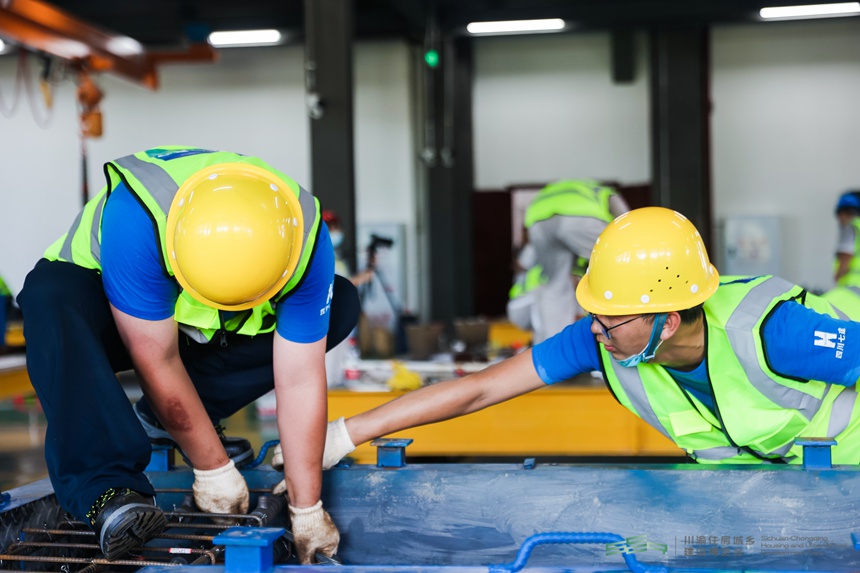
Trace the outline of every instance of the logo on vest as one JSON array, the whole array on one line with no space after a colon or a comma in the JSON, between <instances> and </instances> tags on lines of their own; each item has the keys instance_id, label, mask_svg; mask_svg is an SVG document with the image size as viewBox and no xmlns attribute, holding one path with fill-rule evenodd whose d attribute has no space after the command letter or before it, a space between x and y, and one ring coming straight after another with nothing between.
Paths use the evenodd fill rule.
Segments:
<instances>
[{"instance_id":1,"label":"logo on vest","mask_svg":"<svg viewBox=\"0 0 860 573\"><path fill-rule=\"evenodd\" d=\"M814 341L814 345L826 348L835 348L836 350L835 357L841 359L843 354L846 329L844 328L838 328L837 333L818 331L814 331L815 340Z\"/></svg>"}]
</instances>

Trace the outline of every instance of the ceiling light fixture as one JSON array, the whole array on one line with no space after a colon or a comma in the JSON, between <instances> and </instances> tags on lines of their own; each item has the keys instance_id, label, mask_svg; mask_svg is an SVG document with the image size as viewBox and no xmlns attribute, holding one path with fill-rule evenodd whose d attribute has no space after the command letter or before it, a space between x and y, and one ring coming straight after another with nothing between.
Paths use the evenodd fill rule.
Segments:
<instances>
[{"instance_id":1,"label":"ceiling light fixture","mask_svg":"<svg viewBox=\"0 0 860 573\"><path fill-rule=\"evenodd\" d=\"M276 45L281 43L283 37L280 31L272 29L256 30L222 31L209 33L208 41L212 46L220 48L227 47L238 47L257 46Z\"/></svg>"},{"instance_id":2,"label":"ceiling light fixture","mask_svg":"<svg viewBox=\"0 0 860 573\"><path fill-rule=\"evenodd\" d=\"M469 33L474 34L504 34L559 31L565 27L565 21L558 18L551 19L516 20L506 21L498 21L476 22L469 23L466 28Z\"/></svg>"},{"instance_id":3,"label":"ceiling light fixture","mask_svg":"<svg viewBox=\"0 0 860 573\"><path fill-rule=\"evenodd\" d=\"M765 19L806 18L810 18L834 16L845 16L849 15L860 14L860 2L847 2L843 3L821 4L790 6L768 7L760 9L760 16Z\"/></svg>"}]
</instances>

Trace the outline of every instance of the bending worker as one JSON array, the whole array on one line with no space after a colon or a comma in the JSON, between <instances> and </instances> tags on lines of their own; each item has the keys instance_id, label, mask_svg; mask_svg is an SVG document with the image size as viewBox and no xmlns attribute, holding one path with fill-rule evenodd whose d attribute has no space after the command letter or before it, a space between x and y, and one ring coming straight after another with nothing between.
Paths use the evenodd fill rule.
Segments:
<instances>
[{"instance_id":1,"label":"bending worker","mask_svg":"<svg viewBox=\"0 0 860 573\"><path fill-rule=\"evenodd\" d=\"M827 302L778 277L719 277L694 226L679 213L659 206L633 210L611 222L597 240L588 271L577 288L577 298L589 315L533 348L477 373L419 389L362 414L329 423L324 466L329 467L364 441L416 426L461 416L586 372L601 369L615 399L673 441L699 463L801 463L803 450L794 443L797 437L834 437L839 444L831 449L834 464L860 463L860 406L853 386L860 375L860 323L842 320Z\"/></svg>"},{"instance_id":2,"label":"bending worker","mask_svg":"<svg viewBox=\"0 0 860 573\"><path fill-rule=\"evenodd\" d=\"M534 295L539 321L536 321L533 339L534 343L540 342L559 332L576 318L577 310L575 291L576 278L572 274L576 268L587 265L596 239L611 220L629 210L625 200L611 188L589 180L565 180L545 186L534 198L525 213L525 225L528 230L529 241L536 251L537 263L543 270L546 282Z\"/></svg>"},{"instance_id":3,"label":"bending worker","mask_svg":"<svg viewBox=\"0 0 860 573\"><path fill-rule=\"evenodd\" d=\"M160 533L167 521L154 502L154 489L143 472L151 457L151 438L173 442L193 468L193 497L200 510L212 513L248 513L249 491L235 461L247 458L247 449L223 436L216 424L275 387L292 529L301 561L307 564L315 552L334 554L340 535L320 502L322 458L327 416L324 352L344 338L355 325L358 312L357 292L347 280L335 280L333 250L317 199L284 174L255 157L193 148L169 146L125 156L105 164L107 184L84 208L67 234L51 245L27 277L18 299L23 312L29 374L47 416L46 457L50 478L61 506L78 519L91 523L104 556L114 560ZM114 373L134 367L145 397L133 408Z\"/></svg>"}]
</instances>

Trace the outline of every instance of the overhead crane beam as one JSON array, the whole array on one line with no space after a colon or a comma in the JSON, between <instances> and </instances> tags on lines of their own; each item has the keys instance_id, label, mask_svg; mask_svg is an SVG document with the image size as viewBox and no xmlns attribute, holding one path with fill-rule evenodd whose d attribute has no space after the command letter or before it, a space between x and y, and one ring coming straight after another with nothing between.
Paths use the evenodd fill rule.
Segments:
<instances>
[{"instance_id":1,"label":"overhead crane beam","mask_svg":"<svg viewBox=\"0 0 860 573\"><path fill-rule=\"evenodd\" d=\"M152 53L133 38L105 30L75 17L47 3L36 0L13 0L5 3L0 3L0 36L32 49L47 53L74 63L93 72L111 72L152 89L158 88L157 64L163 62L190 61L204 61L215 62L218 53L208 44L192 45L187 52L167 53Z\"/></svg>"}]
</instances>

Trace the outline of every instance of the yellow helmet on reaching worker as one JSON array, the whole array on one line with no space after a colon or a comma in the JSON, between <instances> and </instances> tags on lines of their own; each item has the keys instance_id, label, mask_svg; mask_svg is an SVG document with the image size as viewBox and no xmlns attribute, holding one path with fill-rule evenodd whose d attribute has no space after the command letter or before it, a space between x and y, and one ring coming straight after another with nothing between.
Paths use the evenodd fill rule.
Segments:
<instances>
[{"instance_id":1,"label":"yellow helmet on reaching worker","mask_svg":"<svg viewBox=\"0 0 860 573\"><path fill-rule=\"evenodd\" d=\"M186 180L180 187L169 210L166 230L167 250L174 276L191 296L209 306L228 311L244 310L262 303L276 295L285 285L297 267L302 250L303 222L302 211L297 197L284 181L273 173L260 167L243 163L224 163L202 169Z\"/></svg>"},{"instance_id":2,"label":"yellow helmet on reaching worker","mask_svg":"<svg viewBox=\"0 0 860 573\"><path fill-rule=\"evenodd\" d=\"M646 207L623 214L608 224L595 243L587 272L577 287L576 295L579 303L587 312L610 316L677 311L694 307L708 299L718 287L719 275L711 263L699 232L688 219L676 211L660 207Z\"/></svg>"}]
</instances>

